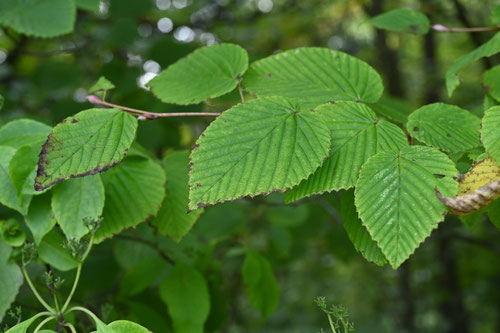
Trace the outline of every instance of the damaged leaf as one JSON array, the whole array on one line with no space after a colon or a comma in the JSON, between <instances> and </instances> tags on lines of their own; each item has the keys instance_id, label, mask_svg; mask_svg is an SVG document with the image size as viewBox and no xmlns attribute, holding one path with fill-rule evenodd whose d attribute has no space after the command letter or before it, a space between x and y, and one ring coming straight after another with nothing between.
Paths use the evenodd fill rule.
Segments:
<instances>
[{"instance_id":1,"label":"damaged leaf","mask_svg":"<svg viewBox=\"0 0 500 333\"><path fill-rule=\"evenodd\" d=\"M121 161L126 154L134 138L137 127L137 119L130 115L118 109L89 109L67 118L60 123L52 130L43 146L39 157L37 175L35 181L35 189L39 191L49 187L54 184L68 179L96 174L107 170Z\"/></svg>"}]
</instances>

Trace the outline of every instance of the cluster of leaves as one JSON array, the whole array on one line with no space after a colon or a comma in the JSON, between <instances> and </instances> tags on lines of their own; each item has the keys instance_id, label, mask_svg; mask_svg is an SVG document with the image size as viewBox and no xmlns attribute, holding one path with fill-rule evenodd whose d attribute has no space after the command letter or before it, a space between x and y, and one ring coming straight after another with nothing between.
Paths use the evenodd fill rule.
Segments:
<instances>
[{"instance_id":1,"label":"cluster of leaves","mask_svg":"<svg viewBox=\"0 0 500 333\"><path fill-rule=\"evenodd\" d=\"M450 208L456 213L474 213L474 224L485 211L498 226L499 190L491 184L499 178L500 150L500 119L498 65L485 73L484 82L488 90L486 109L482 118L455 105L436 103L423 106L409 115L390 108L383 98L382 78L366 63L345 53L324 48L299 48L282 52L249 64L247 52L235 44L219 44L197 50L169 67L148 84L152 93L163 102L181 105L195 104L239 90L243 101L227 109L204 130L191 151L170 151L161 161L134 141L139 124L137 114L125 107L87 109L67 118L53 128L41 122L27 119L13 120L0 128L0 203L19 213L31 233L41 261L61 271L81 269L82 262L62 249L63 237L56 229L56 224L68 240L76 243L88 233L84 221L102 218L102 224L95 234L95 242L100 243L146 221L160 234L178 242L186 236L207 206L242 198L284 192L285 203L292 203L308 197L343 190L340 212L347 232L355 248L369 261L398 268L432 232ZM166 303L174 332L201 332L210 315L212 295L205 277L190 263L177 259L159 285L161 298ZM0 23L24 34L47 37L70 32L74 23L75 5L95 9L96 1L48 2L40 8L26 1L0 2ZM245 248L241 273L251 304L267 317L277 308L279 290L269 261L259 253ZM22 246L27 238L21 223L13 217L1 223L2 241L0 282L9 286L9 293L2 294L3 314L15 297L22 281L20 268L9 260L12 249ZM397 10L372 19L374 26L390 30L428 33L431 25L424 15L408 10ZM450 95L459 84L457 73L467 64L500 51L499 33L487 43L456 61L445 76ZM137 277L150 270L161 270L157 260L149 260L132 267L123 280L122 293L130 296L138 293L154 282L144 278L140 285ZM146 329L129 322L118 321L108 325L88 311L99 332L140 332ZM101 94L102 100L94 96L90 100L105 105L106 92L116 86L102 77L88 92ZM31 18L46 12L60 12L64 20L49 23ZM323 300L320 305L324 311L342 321L346 331L345 313L337 308L327 310ZM7 332L25 332L40 316L36 315ZM490 185L489 198L478 192ZM50 286L61 284L50 277ZM72 245L73 255L81 251ZM12 14L21 11L25 16Z\"/></svg>"}]
</instances>

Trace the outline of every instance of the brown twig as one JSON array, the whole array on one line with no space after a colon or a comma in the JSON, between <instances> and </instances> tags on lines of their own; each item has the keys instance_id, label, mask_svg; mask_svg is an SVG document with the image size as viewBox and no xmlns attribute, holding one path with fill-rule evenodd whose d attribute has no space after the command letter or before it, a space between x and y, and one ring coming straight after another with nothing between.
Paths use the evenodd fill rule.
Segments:
<instances>
[{"instance_id":1,"label":"brown twig","mask_svg":"<svg viewBox=\"0 0 500 333\"><path fill-rule=\"evenodd\" d=\"M217 117L222 113L198 112L189 112L167 113L155 113L137 109L127 107L107 102L100 99L94 95L90 95L86 97L88 101L94 104L101 105L113 108L118 108L131 114L138 117L145 117L141 120L148 119L152 119L172 117L179 117L200 116Z\"/></svg>"}]
</instances>

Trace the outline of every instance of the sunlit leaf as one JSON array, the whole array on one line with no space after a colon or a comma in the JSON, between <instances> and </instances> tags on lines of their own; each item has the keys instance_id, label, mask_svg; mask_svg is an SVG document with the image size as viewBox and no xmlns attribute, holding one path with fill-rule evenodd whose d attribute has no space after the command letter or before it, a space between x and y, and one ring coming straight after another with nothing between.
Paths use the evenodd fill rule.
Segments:
<instances>
[{"instance_id":1,"label":"sunlit leaf","mask_svg":"<svg viewBox=\"0 0 500 333\"><path fill-rule=\"evenodd\" d=\"M500 165L500 106L496 106L491 108L486 111L482 121L481 132L481 139L484 146L486 150L495 161Z\"/></svg>"},{"instance_id":2,"label":"sunlit leaf","mask_svg":"<svg viewBox=\"0 0 500 333\"><path fill-rule=\"evenodd\" d=\"M433 148L421 146L408 146L401 149L400 153L392 152L381 152L370 158L362 168L355 192L355 201L358 213L367 229L393 268L399 267L430 234L439 222L443 220L446 208L440 201L436 195L435 188L449 196L457 194L458 184L453 179L458 173L453 162L444 154Z\"/></svg>"},{"instance_id":3,"label":"sunlit leaf","mask_svg":"<svg viewBox=\"0 0 500 333\"><path fill-rule=\"evenodd\" d=\"M282 52L252 63L242 82L246 88L259 97L268 96L282 96L290 98L300 105L301 110L309 110L319 105L330 101L347 100L370 102L376 102L381 96L383 89L381 78L374 69L364 62L345 53L324 48L300 48Z\"/></svg>"},{"instance_id":4,"label":"sunlit leaf","mask_svg":"<svg viewBox=\"0 0 500 333\"><path fill-rule=\"evenodd\" d=\"M245 50L238 45L230 44L218 44L198 49L189 55L170 66L148 84L151 88L153 93L164 102L169 103L184 104L195 104L210 98L218 97L233 90L237 86L241 76L246 70L248 66L248 56Z\"/></svg>"},{"instance_id":5,"label":"sunlit leaf","mask_svg":"<svg viewBox=\"0 0 500 333\"><path fill-rule=\"evenodd\" d=\"M468 111L455 106L442 103L436 103L424 106L415 111L409 116L406 128L414 138L431 146L442 149L449 152L456 152L465 151L480 146L479 134L481 120L479 118Z\"/></svg>"},{"instance_id":6,"label":"sunlit leaf","mask_svg":"<svg viewBox=\"0 0 500 333\"><path fill-rule=\"evenodd\" d=\"M132 143L137 126L136 118L118 109L88 109L64 120L53 129L43 147L39 158L37 176L35 182L35 189L41 190L66 179L90 175L105 171L118 163L123 159Z\"/></svg>"},{"instance_id":7,"label":"sunlit leaf","mask_svg":"<svg viewBox=\"0 0 500 333\"><path fill-rule=\"evenodd\" d=\"M191 154L191 160L189 206L191 210L205 206L245 196L253 196L279 190L285 190L297 184L316 170L327 156L330 144L330 136L326 124L316 112L300 111L287 99L279 97L269 97L254 100L244 104L240 104L225 112L210 125L198 140Z\"/></svg>"},{"instance_id":8,"label":"sunlit leaf","mask_svg":"<svg viewBox=\"0 0 500 333\"><path fill-rule=\"evenodd\" d=\"M333 104L326 104L318 107L316 113L322 117L330 130L331 140L330 157L311 176L285 194L285 202L292 202L316 194L353 187L357 181L361 167L369 157L380 151L398 151L402 147L408 145L407 137L400 128L385 120L379 120L371 109L364 104L346 101Z\"/></svg>"}]
</instances>

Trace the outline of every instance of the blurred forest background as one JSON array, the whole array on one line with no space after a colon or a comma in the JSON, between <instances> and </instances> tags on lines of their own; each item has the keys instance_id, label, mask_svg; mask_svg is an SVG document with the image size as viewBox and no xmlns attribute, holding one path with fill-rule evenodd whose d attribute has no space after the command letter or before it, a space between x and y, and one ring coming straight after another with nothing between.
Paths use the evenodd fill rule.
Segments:
<instances>
[{"instance_id":1,"label":"blurred forest background","mask_svg":"<svg viewBox=\"0 0 500 333\"><path fill-rule=\"evenodd\" d=\"M190 233L179 244L158 235L143 226L120 235L96 247L85 264L82 278L75 299L97 313L107 322L116 318L135 320L156 332L168 332L165 305L152 287L133 295L127 294L127 283L134 284L150 274L166 275L169 265L160 265L162 272L129 272L133 266L146 259L161 261L160 251L195 264L209 281L212 299L212 309L206 328L206 332L317 332L328 327L327 318L314 303L316 296L326 296L328 301L346 306L358 332L437 332L470 333L500 332L500 234L488 221L480 221L470 230L455 217L449 217L398 271L367 262L355 251L342 226L339 197L334 193L303 201L297 206L283 206L281 195L223 204L208 208ZM364 22L371 17L394 8L407 7L425 12L432 22L452 27L488 26L493 5L500 4L492 0L365 0L309 0L102 0L97 10L79 10L74 33L51 39L30 38L7 29L0 30L0 92L5 98L5 107L0 113L0 126L15 118L28 117L53 125L66 117L93 106L86 101L87 90L102 74L117 86L107 98L114 103L156 112L183 111L221 111L239 100L238 92L198 105L184 107L163 104L147 91L145 84L173 62L200 46L223 42L237 43L249 52L251 61L285 50L303 46L319 46L347 52L367 62L383 76L387 101L408 112L425 104L441 101L457 105L482 115L485 91L481 85L481 71L500 63L497 57L488 58L467 67L462 76L466 79L451 99L447 97L444 82L445 71L454 60L488 40L494 33L430 33L425 36L393 33L375 29ZM266 320L249 304L240 275L242 247L251 248L265 255L270 260L280 288L280 301L277 310ZM138 142L161 157L166 150L189 149L210 120L196 118L176 118L142 122L138 130ZM14 306L22 306L24 314L39 308L25 284ZM0 219L15 214L0 206ZM41 267L31 273L41 285Z\"/></svg>"}]
</instances>

